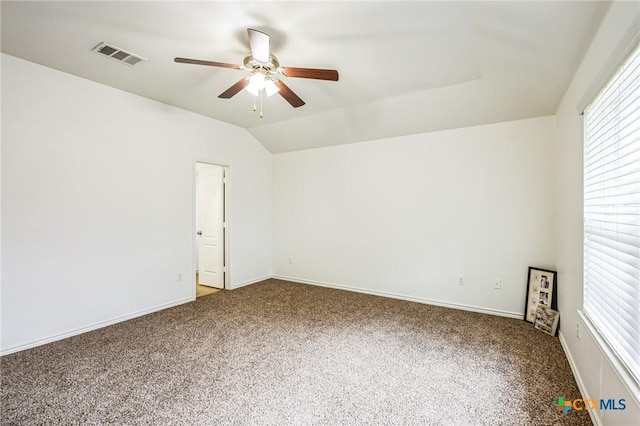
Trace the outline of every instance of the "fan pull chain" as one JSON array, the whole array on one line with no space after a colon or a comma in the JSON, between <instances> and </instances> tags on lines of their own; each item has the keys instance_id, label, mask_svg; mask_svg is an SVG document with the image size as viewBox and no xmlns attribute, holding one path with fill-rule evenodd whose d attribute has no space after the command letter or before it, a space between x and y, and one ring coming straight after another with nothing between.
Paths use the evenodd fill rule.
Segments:
<instances>
[{"instance_id":1,"label":"fan pull chain","mask_svg":"<svg viewBox=\"0 0 640 426\"><path fill-rule=\"evenodd\" d=\"M254 98L253 109L254 113L257 109L256 106L256 97L254 94L253 98Z\"/></svg>"},{"instance_id":2,"label":"fan pull chain","mask_svg":"<svg viewBox=\"0 0 640 426\"><path fill-rule=\"evenodd\" d=\"M262 105L263 91L265 90L260 90L260 95L259 93L260 99L260 113L259 115L262 120L263 116Z\"/></svg>"}]
</instances>

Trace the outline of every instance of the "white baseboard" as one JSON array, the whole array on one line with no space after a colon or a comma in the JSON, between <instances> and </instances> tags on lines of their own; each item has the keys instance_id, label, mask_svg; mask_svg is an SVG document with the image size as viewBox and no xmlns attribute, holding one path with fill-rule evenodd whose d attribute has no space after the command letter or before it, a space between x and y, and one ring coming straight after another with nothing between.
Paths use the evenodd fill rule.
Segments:
<instances>
[{"instance_id":1,"label":"white baseboard","mask_svg":"<svg viewBox=\"0 0 640 426\"><path fill-rule=\"evenodd\" d=\"M262 277L261 277L242 282L240 283L234 284L230 286L229 290L233 290L242 287L257 283L271 278L273 277L271 275L267 275Z\"/></svg>"},{"instance_id":2,"label":"white baseboard","mask_svg":"<svg viewBox=\"0 0 640 426\"><path fill-rule=\"evenodd\" d=\"M174 302L160 305L147 309L130 314L97 323L62 333L50 336L45 338L32 341L27 343L0 350L0 356L2 356L32 348L61 340L77 335L102 328L108 326L135 318L169 308L193 301L195 298L185 298Z\"/></svg>"},{"instance_id":3,"label":"white baseboard","mask_svg":"<svg viewBox=\"0 0 640 426\"><path fill-rule=\"evenodd\" d=\"M571 369L579 390L583 399L591 399L588 393L581 376L574 361L563 334L560 330L559 335L559 339L562 347ZM595 410L587 409L589 414L592 422L595 426L602 426L603 424L598 414Z\"/></svg>"},{"instance_id":4,"label":"white baseboard","mask_svg":"<svg viewBox=\"0 0 640 426\"><path fill-rule=\"evenodd\" d=\"M494 315L517 319L523 319L524 313L505 311L462 304L441 301L417 297L396 293L374 290L323 282L314 281L278 275L273 275L272 278L287 281L318 286L338 289L355 292L385 297L402 300L450 308Z\"/></svg>"}]
</instances>

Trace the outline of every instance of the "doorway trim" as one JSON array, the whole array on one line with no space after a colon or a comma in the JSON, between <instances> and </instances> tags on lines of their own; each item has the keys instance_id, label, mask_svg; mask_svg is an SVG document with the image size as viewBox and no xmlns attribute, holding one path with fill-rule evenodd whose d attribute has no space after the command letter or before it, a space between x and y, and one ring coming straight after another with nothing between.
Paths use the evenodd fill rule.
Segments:
<instances>
[{"instance_id":1,"label":"doorway trim","mask_svg":"<svg viewBox=\"0 0 640 426\"><path fill-rule=\"evenodd\" d=\"M192 222L191 228L192 242L192 265L191 269L192 273L192 296L194 301L196 298L196 284L197 246L198 245L196 223L196 205L197 195L196 191L197 177L197 165L202 164L222 167L223 171L223 182L224 194L223 201L224 205L223 210L224 218L223 220L225 225L223 229L224 240L223 244L224 252L224 284L223 289L226 290L230 289L230 257L229 244L231 231L231 198L230 194L231 172L231 166L226 162L195 158L192 163L192 198L191 202Z\"/></svg>"}]
</instances>

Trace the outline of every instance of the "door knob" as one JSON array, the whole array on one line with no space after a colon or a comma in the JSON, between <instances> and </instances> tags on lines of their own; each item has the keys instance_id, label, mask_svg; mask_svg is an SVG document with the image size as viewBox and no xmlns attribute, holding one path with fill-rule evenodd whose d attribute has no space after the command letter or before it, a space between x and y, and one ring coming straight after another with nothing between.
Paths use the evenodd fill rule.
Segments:
<instances>
[{"instance_id":1,"label":"door knob","mask_svg":"<svg viewBox=\"0 0 640 426\"><path fill-rule=\"evenodd\" d=\"M197 235L201 236L202 235L202 231L197 231Z\"/></svg>"}]
</instances>

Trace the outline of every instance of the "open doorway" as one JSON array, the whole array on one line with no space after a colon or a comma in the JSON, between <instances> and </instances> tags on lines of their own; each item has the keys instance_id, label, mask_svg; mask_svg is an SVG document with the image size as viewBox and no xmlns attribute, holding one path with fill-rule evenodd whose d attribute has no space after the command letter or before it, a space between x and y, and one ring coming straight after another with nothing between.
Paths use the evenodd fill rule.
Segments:
<instances>
[{"instance_id":1,"label":"open doorway","mask_svg":"<svg viewBox=\"0 0 640 426\"><path fill-rule=\"evenodd\" d=\"M196 271L195 275L196 297L204 296L225 288L228 275L226 257L227 238L226 231L226 200L227 196L226 185L226 167L218 165L196 162L195 194L196 256Z\"/></svg>"}]
</instances>

